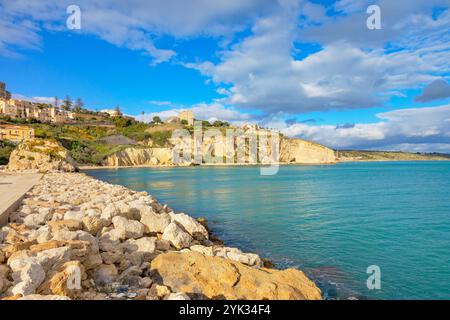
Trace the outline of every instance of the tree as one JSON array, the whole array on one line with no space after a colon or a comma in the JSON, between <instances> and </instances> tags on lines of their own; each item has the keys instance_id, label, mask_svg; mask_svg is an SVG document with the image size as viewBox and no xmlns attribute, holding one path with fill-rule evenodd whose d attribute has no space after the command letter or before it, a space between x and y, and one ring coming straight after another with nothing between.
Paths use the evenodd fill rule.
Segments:
<instances>
[{"instance_id":1,"label":"tree","mask_svg":"<svg viewBox=\"0 0 450 320\"><path fill-rule=\"evenodd\" d=\"M63 110L70 111L72 107L73 103L70 97L67 95L63 101L62 106Z\"/></svg>"},{"instance_id":2,"label":"tree","mask_svg":"<svg viewBox=\"0 0 450 320\"><path fill-rule=\"evenodd\" d=\"M81 112L82 108L83 110L84 104L83 100L80 97L79 96L76 100L75 105L73 111L77 112Z\"/></svg>"},{"instance_id":3,"label":"tree","mask_svg":"<svg viewBox=\"0 0 450 320\"><path fill-rule=\"evenodd\" d=\"M59 99L56 95L54 98L54 107L57 108L58 108L59 104Z\"/></svg>"},{"instance_id":4,"label":"tree","mask_svg":"<svg viewBox=\"0 0 450 320\"><path fill-rule=\"evenodd\" d=\"M118 104L115 108L115 110L117 114L118 115L122 115L122 113L120 109L120 107Z\"/></svg>"},{"instance_id":5,"label":"tree","mask_svg":"<svg viewBox=\"0 0 450 320\"><path fill-rule=\"evenodd\" d=\"M181 119L181 124L184 125L188 125L188 121L184 119L182 121Z\"/></svg>"},{"instance_id":6,"label":"tree","mask_svg":"<svg viewBox=\"0 0 450 320\"><path fill-rule=\"evenodd\" d=\"M156 125L158 123L162 123L162 121L160 117L159 116L155 116L153 117L153 121Z\"/></svg>"}]
</instances>

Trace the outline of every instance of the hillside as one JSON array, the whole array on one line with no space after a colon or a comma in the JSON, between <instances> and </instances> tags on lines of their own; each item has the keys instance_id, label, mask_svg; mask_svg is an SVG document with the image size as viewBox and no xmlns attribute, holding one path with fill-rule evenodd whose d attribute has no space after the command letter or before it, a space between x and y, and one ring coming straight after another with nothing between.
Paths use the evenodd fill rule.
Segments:
<instances>
[{"instance_id":1,"label":"hillside","mask_svg":"<svg viewBox=\"0 0 450 320\"><path fill-rule=\"evenodd\" d=\"M430 153L412 153L396 151L375 151L353 150L340 150L336 152L338 159L338 161L342 162L363 161L415 161L438 160L450 160L450 155L446 154Z\"/></svg>"}]
</instances>

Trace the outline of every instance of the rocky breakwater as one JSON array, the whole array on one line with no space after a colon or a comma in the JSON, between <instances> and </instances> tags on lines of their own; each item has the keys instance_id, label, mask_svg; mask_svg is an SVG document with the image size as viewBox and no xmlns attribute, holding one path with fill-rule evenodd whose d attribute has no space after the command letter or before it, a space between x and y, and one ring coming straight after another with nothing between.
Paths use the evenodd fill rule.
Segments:
<instances>
[{"instance_id":1,"label":"rocky breakwater","mask_svg":"<svg viewBox=\"0 0 450 320\"><path fill-rule=\"evenodd\" d=\"M302 272L295 269L279 270L264 268L262 261L258 255L227 247L213 241L206 228L196 220L183 213L176 213L167 206L159 203L145 192L136 192L120 186L108 184L79 173L49 173L28 193L19 209L10 216L9 224L0 230L0 298L29 300L36 299L173 299L181 300L196 299L321 299L321 292Z\"/></svg>"},{"instance_id":2,"label":"rocky breakwater","mask_svg":"<svg viewBox=\"0 0 450 320\"><path fill-rule=\"evenodd\" d=\"M18 171L51 172L61 171L70 172L74 172L78 170L76 163L70 156L68 151L55 141L47 140L34 139L25 141L18 145L16 149L11 153L7 169L9 171Z\"/></svg>"}]
</instances>

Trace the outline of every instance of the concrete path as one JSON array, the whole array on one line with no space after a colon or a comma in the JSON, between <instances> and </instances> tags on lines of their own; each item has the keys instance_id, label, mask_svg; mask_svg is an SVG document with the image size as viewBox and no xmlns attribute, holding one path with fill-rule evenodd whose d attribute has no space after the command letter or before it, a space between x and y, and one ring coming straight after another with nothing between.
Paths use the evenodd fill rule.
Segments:
<instances>
[{"instance_id":1,"label":"concrete path","mask_svg":"<svg viewBox=\"0 0 450 320\"><path fill-rule=\"evenodd\" d=\"M10 213L17 209L19 206L21 201L26 193L39 181L43 174L25 173L4 173L0 172L0 226L7 224Z\"/></svg>"}]
</instances>

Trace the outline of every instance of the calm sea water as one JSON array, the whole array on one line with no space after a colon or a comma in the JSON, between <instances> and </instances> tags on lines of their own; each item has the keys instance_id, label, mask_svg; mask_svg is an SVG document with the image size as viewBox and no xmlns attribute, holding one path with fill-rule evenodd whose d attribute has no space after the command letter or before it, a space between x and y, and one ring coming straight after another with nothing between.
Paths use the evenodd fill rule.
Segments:
<instances>
[{"instance_id":1,"label":"calm sea water","mask_svg":"<svg viewBox=\"0 0 450 320\"><path fill-rule=\"evenodd\" d=\"M229 246L236 246L246 251L256 252L274 261L278 267L298 267L305 271L322 289L326 298L416 299L450 299L450 162L392 162L388 163L348 163L325 166L282 166L276 176L260 176L258 167L224 167L142 168L86 171L88 174L105 181L138 190L145 190L157 197L160 202L169 204L174 210L188 213L196 217L206 217L212 230ZM366 268L372 264L381 268L381 290L368 290L366 284L367 277Z\"/></svg>"}]
</instances>

